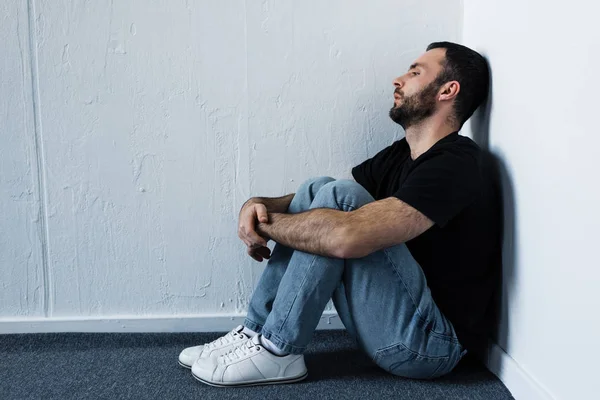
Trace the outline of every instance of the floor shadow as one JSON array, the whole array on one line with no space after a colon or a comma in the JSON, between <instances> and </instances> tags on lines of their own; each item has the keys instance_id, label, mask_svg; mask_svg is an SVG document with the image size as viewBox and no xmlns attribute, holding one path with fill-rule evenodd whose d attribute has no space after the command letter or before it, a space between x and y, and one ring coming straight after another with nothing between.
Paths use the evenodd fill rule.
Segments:
<instances>
[{"instance_id":1,"label":"floor shadow","mask_svg":"<svg viewBox=\"0 0 600 400\"><path fill-rule=\"evenodd\" d=\"M421 380L400 377L389 373L376 365L368 355L358 347L356 342L347 331L319 331L315 333L314 339L305 355L305 362L311 373L311 381L351 381L372 382L406 380L417 382ZM491 382L496 379L480 360L472 355L466 355L451 373L430 381L462 385L479 384L483 382Z\"/></svg>"},{"instance_id":2,"label":"floor shadow","mask_svg":"<svg viewBox=\"0 0 600 400\"><path fill-rule=\"evenodd\" d=\"M330 352L319 352L305 355L305 361L308 369L311 373L311 381L338 381L351 380L379 381L405 379L409 379L413 381L420 381L414 379L398 377L385 371L372 362L366 355L357 349L346 349ZM445 376L432 380L438 383L448 383L464 385L477 384L495 379L479 359L472 357L465 357L455 369Z\"/></svg>"}]
</instances>

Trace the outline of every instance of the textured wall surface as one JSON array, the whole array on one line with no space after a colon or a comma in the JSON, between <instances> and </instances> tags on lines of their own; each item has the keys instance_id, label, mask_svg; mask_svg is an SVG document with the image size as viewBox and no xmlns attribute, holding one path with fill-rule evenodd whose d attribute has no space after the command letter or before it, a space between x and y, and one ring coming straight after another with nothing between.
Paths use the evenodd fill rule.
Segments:
<instances>
[{"instance_id":1,"label":"textured wall surface","mask_svg":"<svg viewBox=\"0 0 600 400\"><path fill-rule=\"evenodd\" d=\"M597 27L597 8L593 3L577 0L564 7L564 3L541 1L520 2L515 0L485 2L470 0L464 3L464 43L486 54L491 64L493 82L492 105L488 124L474 126L474 130L488 130L490 148L501 160L505 202L505 232L503 310L497 342L550 397L557 399L591 399L597 397L597 363L600 351L594 340L600 327L600 277L598 255L598 228L600 224L598 176L599 166L597 151L599 145L596 86L600 39Z\"/></svg>"},{"instance_id":2,"label":"textured wall surface","mask_svg":"<svg viewBox=\"0 0 600 400\"><path fill-rule=\"evenodd\" d=\"M45 300L44 267L45 211L41 196L37 149L36 142L36 128L29 36L29 23L27 2L12 0L0 2L0 32L2 52L0 61L0 316L28 317L43 316Z\"/></svg>"},{"instance_id":3,"label":"textured wall surface","mask_svg":"<svg viewBox=\"0 0 600 400\"><path fill-rule=\"evenodd\" d=\"M257 263L246 255L244 244L237 238L237 219L240 206L251 196L279 196L294 192L300 183L312 176L350 177L350 169L403 135L386 115L392 104L392 78L405 71L431 40L460 40L463 9L460 0L414 1L241 1L149 1L13 0L2 2L2 43L0 117L2 140L0 182L0 272L2 279L2 316L34 315L60 317L111 315L172 315L212 313L245 313L255 283L267 263Z\"/></svg>"}]
</instances>

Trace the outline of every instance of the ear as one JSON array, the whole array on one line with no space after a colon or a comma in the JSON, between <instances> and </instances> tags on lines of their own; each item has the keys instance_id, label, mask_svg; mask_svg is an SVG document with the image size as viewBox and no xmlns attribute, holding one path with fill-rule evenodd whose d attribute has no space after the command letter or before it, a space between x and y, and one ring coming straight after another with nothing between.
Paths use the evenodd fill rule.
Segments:
<instances>
[{"instance_id":1,"label":"ear","mask_svg":"<svg viewBox=\"0 0 600 400\"><path fill-rule=\"evenodd\" d=\"M446 83L442 86L439 97L440 102L441 101L453 100L458 94L460 91L460 85L458 81L451 81Z\"/></svg>"}]
</instances>

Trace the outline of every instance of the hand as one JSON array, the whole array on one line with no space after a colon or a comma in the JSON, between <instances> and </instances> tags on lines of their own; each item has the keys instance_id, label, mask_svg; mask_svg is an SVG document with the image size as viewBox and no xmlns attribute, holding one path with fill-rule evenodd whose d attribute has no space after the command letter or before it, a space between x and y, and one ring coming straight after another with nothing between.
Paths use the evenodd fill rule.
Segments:
<instances>
[{"instance_id":1,"label":"hand","mask_svg":"<svg viewBox=\"0 0 600 400\"><path fill-rule=\"evenodd\" d=\"M243 242L248 246L248 254L259 262L264 258L270 258L270 251L267 246L268 238L264 238L255 231L257 221L267 223L268 221L268 216L266 206L251 199L245 203L240 212L239 221L238 235Z\"/></svg>"}]
</instances>

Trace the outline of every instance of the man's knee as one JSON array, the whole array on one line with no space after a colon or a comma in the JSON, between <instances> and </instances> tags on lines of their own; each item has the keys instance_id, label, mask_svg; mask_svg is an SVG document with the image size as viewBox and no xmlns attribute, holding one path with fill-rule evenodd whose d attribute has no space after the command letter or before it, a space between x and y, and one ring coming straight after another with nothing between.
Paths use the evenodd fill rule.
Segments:
<instances>
[{"instance_id":1,"label":"man's knee","mask_svg":"<svg viewBox=\"0 0 600 400\"><path fill-rule=\"evenodd\" d=\"M329 183L335 181L335 178L327 176L321 176L317 177L313 177L308 179L301 184L296 192L300 192L304 190L310 190L316 187L316 190L313 190L315 194L320 188Z\"/></svg>"},{"instance_id":2,"label":"man's knee","mask_svg":"<svg viewBox=\"0 0 600 400\"><path fill-rule=\"evenodd\" d=\"M337 179L339 180L332 181L325 184L322 189L326 190L325 191L337 196L351 194L359 193L361 194L366 191L361 185L354 181L349 179Z\"/></svg>"},{"instance_id":3,"label":"man's knee","mask_svg":"<svg viewBox=\"0 0 600 400\"><path fill-rule=\"evenodd\" d=\"M367 190L358 183L349 179L339 179L325 184L320 190L317 196L319 202L324 202L333 201L342 209L349 211L358 208L367 203L374 201L374 199ZM347 206L350 206L351 210L346 210Z\"/></svg>"},{"instance_id":4,"label":"man's knee","mask_svg":"<svg viewBox=\"0 0 600 400\"><path fill-rule=\"evenodd\" d=\"M362 186L353 180L349 179L337 179L337 180L327 183L328 186L334 186L339 190L353 190L360 189L363 187Z\"/></svg>"},{"instance_id":5,"label":"man's knee","mask_svg":"<svg viewBox=\"0 0 600 400\"><path fill-rule=\"evenodd\" d=\"M316 177L312 177L306 180L303 184L305 185L316 184L314 183L322 184L326 184L333 181L336 181L336 179L332 177L328 176L320 176Z\"/></svg>"}]
</instances>

